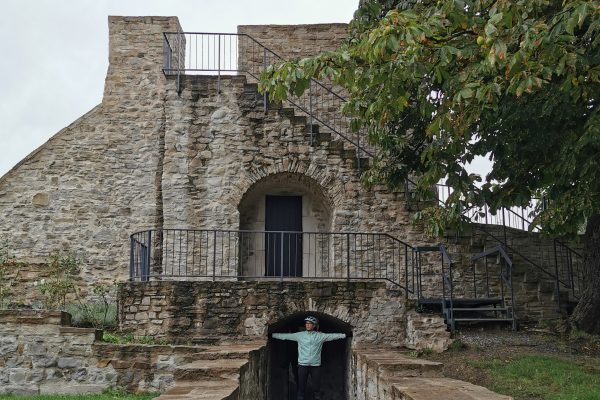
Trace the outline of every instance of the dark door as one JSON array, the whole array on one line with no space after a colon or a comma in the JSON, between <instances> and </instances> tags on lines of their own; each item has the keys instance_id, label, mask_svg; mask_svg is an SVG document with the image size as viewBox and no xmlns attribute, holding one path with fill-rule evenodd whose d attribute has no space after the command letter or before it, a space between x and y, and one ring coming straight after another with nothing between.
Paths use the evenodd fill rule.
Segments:
<instances>
[{"instance_id":1,"label":"dark door","mask_svg":"<svg viewBox=\"0 0 600 400\"><path fill-rule=\"evenodd\" d=\"M265 229L266 257L265 276L302 276L302 196L266 196Z\"/></svg>"}]
</instances>

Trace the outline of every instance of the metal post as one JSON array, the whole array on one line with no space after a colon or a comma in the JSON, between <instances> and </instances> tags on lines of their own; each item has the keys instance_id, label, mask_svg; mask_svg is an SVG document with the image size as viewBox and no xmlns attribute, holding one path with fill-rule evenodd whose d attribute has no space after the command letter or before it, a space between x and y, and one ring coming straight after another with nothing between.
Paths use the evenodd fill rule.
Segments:
<instances>
[{"instance_id":1,"label":"metal post","mask_svg":"<svg viewBox=\"0 0 600 400\"><path fill-rule=\"evenodd\" d=\"M134 263L134 243L133 234L130 238L130 273L129 280L133 282L135 274Z\"/></svg>"},{"instance_id":2,"label":"metal post","mask_svg":"<svg viewBox=\"0 0 600 400\"><path fill-rule=\"evenodd\" d=\"M148 240L146 259L145 266L145 277L144 281L145 281L149 280L150 270L151 250L152 243L151 241L152 235L151 237L151 232L149 229L147 238Z\"/></svg>"},{"instance_id":3,"label":"metal post","mask_svg":"<svg viewBox=\"0 0 600 400\"><path fill-rule=\"evenodd\" d=\"M309 114L310 134L310 146L313 146L314 142L313 133L313 113L312 100L313 96L312 91L312 79L309 83Z\"/></svg>"},{"instance_id":4,"label":"metal post","mask_svg":"<svg viewBox=\"0 0 600 400\"><path fill-rule=\"evenodd\" d=\"M218 57L217 55L218 63L218 68L217 66L218 72L217 91L219 94L221 93L220 88L221 67L220 60L221 62L221 56L220 52L221 44L221 36L222 35L218 34Z\"/></svg>"},{"instance_id":5,"label":"metal post","mask_svg":"<svg viewBox=\"0 0 600 400\"><path fill-rule=\"evenodd\" d=\"M217 248L216 241L216 230L213 230L213 280L212 278L213 282L216 280L216 246Z\"/></svg>"},{"instance_id":6,"label":"metal post","mask_svg":"<svg viewBox=\"0 0 600 400\"><path fill-rule=\"evenodd\" d=\"M357 153L356 151L357 157L357 164L359 176L361 175L361 156L360 137L360 133L361 132L357 131Z\"/></svg>"},{"instance_id":7,"label":"metal post","mask_svg":"<svg viewBox=\"0 0 600 400\"><path fill-rule=\"evenodd\" d=\"M263 94L263 110L266 115L267 112L267 104L268 98L266 89ZM266 52L267 50L264 46L263 48L263 71L266 71L267 65L267 63L266 58L267 60Z\"/></svg>"},{"instance_id":8,"label":"metal post","mask_svg":"<svg viewBox=\"0 0 600 400\"><path fill-rule=\"evenodd\" d=\"M558 270L558 261L556 243L556 239L554 239L553 242L554 253L555 271L556 276L555 277L556 292L557 306L558 307L557 312L559 313L561 312L560 295L560 286Z\"/></svg>"},{"instance_id":9,"label":"metal post","mask_svg":"<svg viewBox=\"0 0 600 400\"><path fill-rule=\"evenodd\" d=\"M281 252L280 260L281 258L281 263L280 268L281 272L280 277L281 281L283 281L284 273L283 274L284 264L284 238L283 240L284 235L283 232L280 232L281 238L280 243L281 247L280 254Z\"/></svg>"},{"instance_id":10,"label":"metal post","mask_svg":"<svg viewBox=\"0 0 600 400\"><path fill-rule=\"evenodd\" d=\"M178 53L177 68L177 93L181 95L181 77L180 79L181 73L181 52L182 40L181 35L183 34L179 32L176 34L178 39L177 42Z\"/></svg>"},{"instance_id":11,"label":"metal post","mask_svg":"<svg viewBox=\"0 0 600 400\"><path fill-rule=\"evenodd\" d=\"M349 282L350 278L350 234L348 233L346 234L347 250L347 279Z\"/></svg>"},{"instance_id":12,"label":"metal post","mask_svg":"<svg viewBox=\"0 0 600 400\"><path fill-rule=\"evenodd\" d=\"M405 252L405 297L407 301L408 299L408 289L409 285L408 276L408 248L405 244L404 246Z\"/></svg>"},{"instance_id":13,"label":"metal post","mask_svg":"<svg viewBox=\"0 0 600 400\"><path fill-rule=\"evenodd\" d=\"M505 248L508 248L507 241L507 234L505 220L505 209L506 208L502 207L502 220L503 228L504 244Z\"/></svg>"}]
</instances>

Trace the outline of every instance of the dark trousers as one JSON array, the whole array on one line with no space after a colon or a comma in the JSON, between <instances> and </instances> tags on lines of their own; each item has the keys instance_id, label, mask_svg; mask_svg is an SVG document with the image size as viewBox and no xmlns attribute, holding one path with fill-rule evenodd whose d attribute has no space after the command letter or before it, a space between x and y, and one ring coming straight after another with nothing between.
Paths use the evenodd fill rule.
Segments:
<instances>
[{"instance_id":1,"label":"dark trousers","mask_svg":"<svg viewBox=\"0 0 600 400\"><path fill-rule=\"evenodd\" d=\"M304 400L305 396L308 377L310 374L314 395L314 400L320 400L321 398L320 394L321 378L321 367L317 366L306 366L298 365L298 371L297 400Z\"/></svg>"}]
</instances>

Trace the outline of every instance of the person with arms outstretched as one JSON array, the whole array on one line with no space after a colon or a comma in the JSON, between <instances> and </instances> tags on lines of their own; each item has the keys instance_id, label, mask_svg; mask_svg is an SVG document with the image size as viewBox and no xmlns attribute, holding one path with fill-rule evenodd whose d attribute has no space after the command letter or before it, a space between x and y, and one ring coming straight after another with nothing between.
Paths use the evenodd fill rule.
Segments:
<instances>
[{"instance_id":1,"label":"person with arms outstretched","mask_svg":"<svg viewBox=\"0 0 600 400\"><path fill-rule=\"evenodd\" d=\"M321 360L321 353L324 342L346 338L346 334L342 333L324 333L317 331L319 320L313 316L308 316L304 319L306 331L294 333L275 333L271 336L275 339L296 341L298 344L298 385L297 400L304 400L308 376L311 376L312 381L315 393L315 400L320 400Z\"/></svg>"}]
</instances>

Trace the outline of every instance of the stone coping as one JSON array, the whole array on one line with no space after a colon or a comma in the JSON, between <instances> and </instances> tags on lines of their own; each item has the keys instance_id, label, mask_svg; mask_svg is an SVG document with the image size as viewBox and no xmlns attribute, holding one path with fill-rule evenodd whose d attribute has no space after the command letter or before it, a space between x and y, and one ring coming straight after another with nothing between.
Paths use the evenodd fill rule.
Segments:
<instances>
[{"instance_id":1,"label":"stone coping","mask_svg":"<svg viewBox=\"0 0 600 400\"><path fill-rule=\"evenodd\" d=\"M65 311L43 310L19 309L0 309L0 324L12 323L17 324L24 324L41 325L43 324L58 325L66 327L71 325L71 315Z\"/></svg>"}]
</instances>

